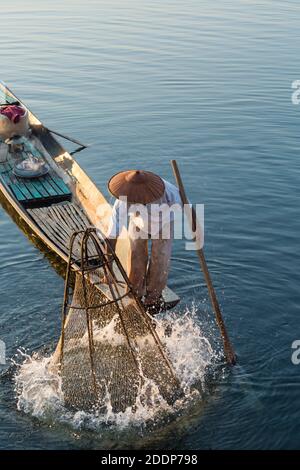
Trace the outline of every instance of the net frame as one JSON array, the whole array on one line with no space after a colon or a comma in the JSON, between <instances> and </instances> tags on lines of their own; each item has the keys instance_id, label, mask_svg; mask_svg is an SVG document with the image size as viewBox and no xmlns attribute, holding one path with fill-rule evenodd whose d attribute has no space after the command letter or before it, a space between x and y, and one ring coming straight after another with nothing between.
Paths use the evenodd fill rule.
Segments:
<instances>
[{"instance_id":1,"label":"net frame","mask_svg":"<svg viewBox=\"0 0 300 470\"><path fill-rule=\"evenodd\" d=\"M60 373L62 373L64 362L65 329L68 312L73 309L85 312L88 337L89 358L95 397L99 395L99 383L96 376L95 359L95 348L93 332L92 312L96 309L104 309L112 304L118 313L123 335L128 347L141 384L143 380L143 376L137 350L127 330L124 314L125 307L124 302L128 299L135 304L135 311L139 314L154 342L174 384L174 389L181 390L180 384L170 360L155 329L155 322L145 309L141 299L137 297L126 273L109 240L105 238L99 230L93 227L74 232L70 239L69 251L64 290L64 296L61 319ZM88 289L90 285L97 285L92 278L94 273L101 270L107 280L110 297L103 302L91 305L89 303ZM74 305L72 300L74 292L71 275L74 271L81 276L83 305ZM79 241L80 253L74 256L74 245L78 246ZM113 267L114 263L122 279L117 279ZM125 285L125 291L120 293L120 285Z\"/></svg>"}]
</instances>

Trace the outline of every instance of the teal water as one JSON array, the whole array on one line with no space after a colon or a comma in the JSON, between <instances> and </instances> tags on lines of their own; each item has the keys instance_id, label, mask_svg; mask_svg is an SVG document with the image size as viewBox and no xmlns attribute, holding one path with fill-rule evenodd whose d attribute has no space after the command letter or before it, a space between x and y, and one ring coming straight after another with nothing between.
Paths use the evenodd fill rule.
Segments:
<instances>
[{"instance_id":1,"label":"teal water","mask_svg":"<svg viewBox=\"0 0 300 470\"><path fill-rule=\"evenodd\" d=\"M291 363L291 343L300 337L299 314L299 236L300 230L299 201L300 163L298 152L300 107L292 104L292 81L300 78L300 6L298 1L264 0L225 1L193 0L181 1L109 0L28 1L12 0L1 5L1 77L48 126L93 145L75 158L103 190L107 179L118 170L133 167L148 168L171 180L170 158L176 158L180 165L190 199L205 204L205 252L231 336L239 357L239 366L216 383L213 393L204 405L186 415L181 425L155 435L155 446L160 448L203 449L290 449L300 447L300 368ZM52 350L59 333L59 315L64 283L40 253L28 241L2 209L0 215L0 339L6 342L8 357L13 357L20 346L31 353L42 348ZM108 442L100 433L77 432L63 426L51 426L17 410L12 377L8 373L0 380L0 448L96 448L117 446L112 436ZM206 301L207 296L195 256L184 251L181 242L174 245L170 284L182 298L182 305Z\"/></svg>"}]
</instances>

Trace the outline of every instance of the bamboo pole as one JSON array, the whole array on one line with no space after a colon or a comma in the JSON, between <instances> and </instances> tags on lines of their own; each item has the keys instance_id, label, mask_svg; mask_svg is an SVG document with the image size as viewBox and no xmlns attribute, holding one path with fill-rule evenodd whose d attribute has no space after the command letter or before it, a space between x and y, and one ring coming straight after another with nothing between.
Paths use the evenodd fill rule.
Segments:
<instances>
[{"instance_id":1,"label":"bamboo pole","mask_svg":"<svg viewBox=\"0 0 300 470\"><path fill-rule=\"evenodd\" d=\"M216 319L223 341L224 350L227 361L230 365L236 365L236 357L228 335L217 298L212 282L206 261L203 249L196 249L196 251L204 276L207 286L211 303L215 313ZM176 160L171 160L171 164L180 194L182 202L185 208L190 207L183 183ZM194 208L192 207L188 218L192 229L194 232L198 224Z\"/></svg>"}]
</instances>

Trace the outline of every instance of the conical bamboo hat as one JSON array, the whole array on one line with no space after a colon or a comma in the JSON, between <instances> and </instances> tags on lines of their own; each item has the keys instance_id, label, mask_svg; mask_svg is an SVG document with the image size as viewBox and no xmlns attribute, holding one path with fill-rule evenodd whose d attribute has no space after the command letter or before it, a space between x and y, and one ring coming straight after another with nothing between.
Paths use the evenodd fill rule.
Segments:
<instances>
[{"instance_id":1,"label":"conical bamboo hat","mask_svg":"<svg viewBox=\"0 0 300 470\"><path fill-rule=\"evenodd\" d=\"M127 197L127 202L132 203L146 204L151 203L161 198L165 190L165 185L162 179L157 175L149 171L137 170L129 170L127 171L123 171L116 174L108 181L108 188L111 194L117 198L123 197Z\"/></svg>"}]
</instances>

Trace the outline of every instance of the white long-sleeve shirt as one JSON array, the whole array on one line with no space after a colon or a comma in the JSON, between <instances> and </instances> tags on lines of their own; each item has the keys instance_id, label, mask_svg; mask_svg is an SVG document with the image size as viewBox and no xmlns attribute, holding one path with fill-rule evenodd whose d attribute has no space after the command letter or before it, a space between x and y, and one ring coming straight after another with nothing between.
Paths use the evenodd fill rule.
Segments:
<instances>
[{"instance_id":1,"label":"white long-sleeve shirt","mask_svg":"<svg viewBox=\"0 0 300 470\"><path fill-rule=\"evenodd\" d=\"M140 231L146 237L150 236L154 238L165 226L170 224L174 219L174 211L182 209L182 203L179 191L176 186L165 180L163 180L165 185L165 191L162 197L158 200L145 206L138 204L127 204L124 200L118 199L115 201L108 230L106 236L109 238L117 238L124 227L128 228L128 222L133 223L139 233Z\"/></svg>"}]
</instances>

